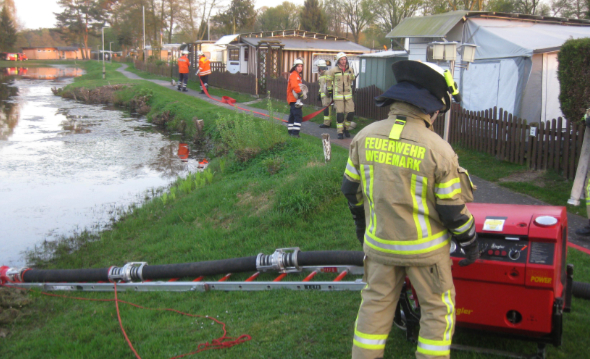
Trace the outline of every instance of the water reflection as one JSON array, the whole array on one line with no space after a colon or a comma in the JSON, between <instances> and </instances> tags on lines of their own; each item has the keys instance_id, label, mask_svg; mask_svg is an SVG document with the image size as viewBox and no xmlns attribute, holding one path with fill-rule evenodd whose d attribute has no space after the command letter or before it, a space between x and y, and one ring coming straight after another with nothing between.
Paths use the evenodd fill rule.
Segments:
<instances>
[{"instance_id":1,"label":"water reflection","mask_svg":"<svg viewBox=\"0 0 590 359\"><path fill-rule=\"evenodd\" d=\"M7 68L0 68L2 75L7 76L19 76L23 78L30 79L53 80L61 78L69 78L78 77L83 74L83 70L79 68L63 67L32 67L28 68L24 67L11 67Z\"/></svg>"},{"instance_id":2,"label":"water reflection","mask_svg":"<svg viewBox=\"0 0 590 359\"><path fill-rule=\"evenodd\" d=\"M12 133L15 127L17 126L19 118L19 106L17 102L12 99L18 94L18 88L10 85L10 81L5 82L4 83L0 77L0 140L6 140Z\"/></svg>"},{"instance_id":3,"label":"water reflection","mask_svg":"<svg viewBox=\"0 0 590 359\"><path fill-rule=\"evenodd\" d=\"M186 147L186 159L178 157L179 140L173 140L145 120L102 106L87 105L54 96L50 89L57 82L38 78L32 79L20 74L8 76L0 75L0 219L0 265L20 266L25 264L20 253L36 244L71 235L84 229L99 230L110 224L116 216L117 210L141 201L157 192L152 189L168 186L176 177L200 170L198 159L204 159L203 153ZM60 87L73 80L60 78ZM62 70L60 74L70 73Z\"/></svg>"}]
</instances>

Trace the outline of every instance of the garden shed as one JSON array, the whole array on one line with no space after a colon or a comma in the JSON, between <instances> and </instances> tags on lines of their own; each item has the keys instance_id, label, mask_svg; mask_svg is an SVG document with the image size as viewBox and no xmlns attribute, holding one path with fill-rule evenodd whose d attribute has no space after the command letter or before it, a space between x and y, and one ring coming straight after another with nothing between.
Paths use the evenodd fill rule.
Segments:
<instances>
[{"instance_id":1,"label":"garden shed","mask_svg":"<svg viewBox=\"0 0 590 359\"><path fill-rule=\"evenodd\" d=\"M343 38L331 35L323 34L300 30L286 30L280 31L249 33L228 35L221 38L215 44L227 47L226 57L227 67L229 72L256 75L257 78L286 76L296 58L302 58L304 62L303 79L310 82L317 82L317 71L316 62L320 59L333 59L337 53L343 52L347 54L352 67L358 72L359 66L359 55L370 52L370 49Z\"/></svg>"},{"instance_id":2,"label":"garden shed","mask_svg":"<svg viewBox=\"0 0 590 359\"><path fill-rule=\"evenodd\" d=\"M395 51L389 50L380 52L360 55L360 66L358 78L358 87L361 88L374 85L381 90L384 91L396 83L392 70L392 66L395 62L408 59L408 55L406 51Z\"/></svg>"}]
</instances>

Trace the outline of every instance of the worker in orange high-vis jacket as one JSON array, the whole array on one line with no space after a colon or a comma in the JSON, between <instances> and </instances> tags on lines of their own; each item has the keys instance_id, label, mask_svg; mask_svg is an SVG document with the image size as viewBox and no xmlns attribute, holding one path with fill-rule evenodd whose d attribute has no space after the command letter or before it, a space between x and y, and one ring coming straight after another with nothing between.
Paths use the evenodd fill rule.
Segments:
<instances>
[{"instance_id":1,"label":"worker in orange high-vis jacket","mask_svg":"<svg viewBox=\"0 0 590 359\"><path fill-rule=\"evenodd\" d=\"M288 131L289 135L298 138L301 127L303 115L302 114L302 107L297 105L297 100L306 98L301 88L302 80L303 60L299 59L295 59L289 75L287 90L287 101L290 106L290 113L288 121Z\"/></svg>"},{"instance_id":2,"label":"worker in orange high-vis jacket","mask_svg":"<svg viewBox=\"0 0 590 359\"><path fill-rule=\"evenodd\" d=\"M451 270L450 248L452 239L457 242L457 249L466 255L459 263L460 267L471 264L480 256L473 216L464 204L473 200L472 185L467 172L459 166L458 158L451 146L431 129L438 114L450 110L451 100L450 91L458 102L459 95L452 77L435 64L412 61L400 61L391 66L397 83L375 100L378 107L391 105L388 118L365 127L352 140L342 186L356 225L356 233L365 253L364 280L367 284L362 292L362 300L355 324L352 352L352 358L361 359L383 358L386 341L392 325L396 308L405 278L409 278L417 294L421 310L420 328L416 353L418 359L449 359L451 342L455 327L455 292Z\"/></svg>"},{"instance_id":3,"label":"worker in orange high-vis jacket","mask_svg":"<svg viewBox=\"0 0 590 359\"><path fill-rule=\"evenodd\" d=\"M203 52L199 51L198 53L199 61L199 69L197 73L197 74L200 78L201 82L201 94L204 94L206 88L208 93L208 77L211 72L210 66L210 62L206 57Z\"/></svg>"},{"instance_id":4,"label":"worker in orange high-vis jacket","mask_svg":"<svg viewBox=\"0 0 590 359\"><path fill-rule=\"evenodd\" d=\"M187 92L187 86L189 70L190 65L190 61L188 58L189 51L186 49L182 51L182 56L178 60L179 81L178 84L178 91L182 91Z\"/></svg>"}]
</instances>

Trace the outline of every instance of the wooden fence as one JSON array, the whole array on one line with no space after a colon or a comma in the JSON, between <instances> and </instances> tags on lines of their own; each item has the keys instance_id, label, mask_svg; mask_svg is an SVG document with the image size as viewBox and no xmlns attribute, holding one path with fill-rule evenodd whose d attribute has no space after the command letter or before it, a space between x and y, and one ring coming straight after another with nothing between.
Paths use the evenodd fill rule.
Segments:
<instances>
[{"instance_id":1,"label":"wooden fence","mask_svg":"<svg viewBox=\"0 0 590 359\"><path fill-rule=\"evenodd\" d=\"M545 122L528 124L526 120L518 118L501 109L494 108L483 111L466 111L457 104L453 104L451 111L451 118L449 130L449 144L459 144L468 149L488 153L501 160L524 165L534 170L553 170L568 179L574 179L586 126L560 118ZM358 89L354 93L355 112L357 116L375 120L381 120L387 118L389 107L381 108L375 106L373 99L383 93L375 85ZM231 74L225 71L214 71L209 77L210 86L256 95L256 79L254 75ZM282 101L286 100L287 78L266 78L266 90L270 92L271 97ZM136 60L135 65L138 69L165 76L178 73L175 66L148 64ZM304 82L309 88L308 98L303 101L306 105L321 107L321 103L317 98L319 84ZM434 129L442 138L444 129L444 116L441 115L434 125ZM196 74L192 73L188 75L190 81L199 81ZM223 69L216 65L215 69Z\"/></svg>"},{"instance_id":2,"label":"wooden fence","mask_svg":"<svg viewBox=\"0 0 590 359\"><path fill-rule=\"evenodd\" d=\"M449 143L462 145L466 148L490 154L501 160L523 165L535 170L553 170L568 179L574 179L585 130L585 124L573 123L560 118L545 122L528 124L526 120L516 117L501 109L494 108L483 111L468 111L461 108L458 104L453 104L451 112L451 123L449 129ZM444 124L444 119L442 115L435 123L435 131L442 136Z\"/></svg>"}]
</instances>

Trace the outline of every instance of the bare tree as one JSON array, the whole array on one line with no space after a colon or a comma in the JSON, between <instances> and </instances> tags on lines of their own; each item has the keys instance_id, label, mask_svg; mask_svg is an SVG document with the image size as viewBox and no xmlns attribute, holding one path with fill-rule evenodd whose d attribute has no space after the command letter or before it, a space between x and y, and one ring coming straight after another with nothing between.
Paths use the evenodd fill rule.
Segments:
<instances>
[{"instance_id":1,"label":"bare tree","mask_svg":"<svg viewBox=\"0 0 590 359\"><path fill-rule=\"evenodd\" d=\"M342 10L344 17L344 22L350 30L356 43L359 42L360 35L363 30L375 20L375 16L372 10L373 6L373 0L346 0L341 2Z\"/></svg>"}]
</instances>

